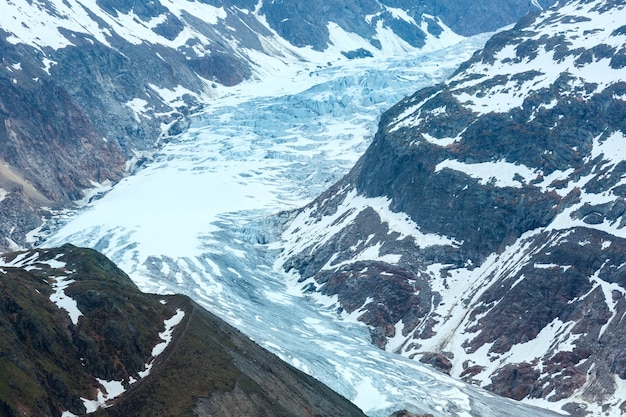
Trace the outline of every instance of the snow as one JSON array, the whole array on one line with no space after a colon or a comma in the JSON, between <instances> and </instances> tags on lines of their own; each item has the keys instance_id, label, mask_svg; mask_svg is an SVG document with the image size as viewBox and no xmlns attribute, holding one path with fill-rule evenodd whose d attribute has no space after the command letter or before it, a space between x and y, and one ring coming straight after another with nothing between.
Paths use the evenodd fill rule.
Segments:
<instances>
[{"instance_id":1,"label":"snow","mask_svg":"<svg viewBox=\"0 0 626 417\"><path fill-rule=\"evenodd\" d=\"M525 234L513 244L507 247L500 255L492 254L479 267L471 269L465 268L452 268L448 265L434 264L429 266L428 271L432 278L431 282L432 290L440 293L447 303L436 306L431 316L436 318L437 323L432 331L441 336L419 341L422 345L420 351L451 351L454 355L452 373L457 375L462 372L462 365L464 361L481 357L491 363L492 356L488 356L489 344L485 345L476 352L469 354L463 349L458 349L469 336L463 331L457 331L469 326L468 318L469 312L478 307L477 302L489 286L488 284L493 277L516 277L511 286L517 285L521 269L532 256L543 248L532 248L532 237L539 231L532 231ZM484 371L478 378L486 378L489 373ZM408 355L415 352L412 349L401 353ZM482 315L486 314L496 306L492 305ZM476 317L471 322L475 323L481 317ZM442 271L446 272L447 277L445 279ZM448 339L446 335L455 335Z\"/></svg>"},{"instance_id":2,"label":"snow","mask_svg":"<svg viewBox=\"0 0 626 417\"><path fill-rule=\"evenodd\" d=\"M204 21L212 25L217 24L219 20L227 19L227 11L222 7L216 7L206 3L191 1L185 1L165 0L161 3L178 17L182 18L184 13L189 13L194 16L201 16Z\"/></svg>"},{"instance_id":3,"label":"snow","mask_svg":"<svg viewBox=\"0 0 626 417\"><path fill-rule=\"evenodd\" d=\"M159 333L159 336L163 341L154 346L151 353L152 357L152 360L144 365L144 370L137 373L142 380L149 375L153 367L155 358L165 351L165 350L172 340L174 328L181 322L185 315L184 311L178 308L176 312L171 318L164 321L165 330Z\"/></svg>"},{"instance_id":4,"label":"snow","mask_svg":"<svg viewBox=\"0 0 626 417\"><path fill-rule=\"evenodd\" d=\"M344 51L350 51L362 48L368 50L376 50L369 41L354 33L347 32L334 22L329 22L328 27L330 43L338 48L340 48Z\"/></svg>"},{"instance_id":5,"label":"snow","mask_svg":"<svg viewBox=\"0 0 626 417\"><path fill-rule=\"evenodd\" d=\"M384 6L385 10L391 13L392 16L397 19L406 21L407 22L417 26L417 24L414 19L410 16L408 14L405 10L397 8L390 7L388 6Z\"/></svg>"},{"instance_id":6,"label":"snow","mask_svg":"<svg viewBox=\"0 0 626 417\"><path fill-rule=\"evenodd\" d=\"M120 395L125 392L125 390L121 381L107 381L97 378L98 382L102 385L107 395L108 399L114 398Z\"/></svg>"},{"instance_id":7,"label":"snow","mask_svg":"<svg viewBox=\"0 0 626 417\"><path fill-rule=\"evenodd\" d=\"M390 128L390 132L394 132L404 127L410 127L415 125L419 122L421 114L421 109L422 105L437 96L441 92L437 92L425 99L408 107L389 124L394 127Z\"/></svg>"},{"instance_id":8,"label":"snow","mask_svg":"<svg viewBox=\"0 0 626 417\"><path fill-rule=\"evenodd\" d=\"M525 361L530 362L533 358L542 359L548 347L563 352L571 352L576 347L575 342L581 335L571 335L570 331L576 322L562 322L559 318L555 318L552 322L545 326L534 339L514 345L501 361L508 357L511 363L520 363Z\"/></svg>"},{"instance_id":9,"label":"snow","mask_svg":"<svg viewBox=\"0 0 626 417\"><path fill-rule=\"evenodd\" d=\"M383 243L379 242L375 245L366 247L361 252L354 255L347 261L333 264L334 258L331 258L323 268L322 266L322 270L333 270L338 269L343 266L362 261L376 261L395 264L400 260L401 256L396 254L389 254L381 255L380 252Z\"/></svg>"},{"instance_id":10,"label":"snow","mask_svg":"<svg viewBox=\"0 0 626 417\"><path fill-rule=\"evenodd\" d=\"M158 94L163 101L172 107L176 108L185 105L184 97L187 95L193 97L201 98L194 92L180 85L177 86L172 89L165 88L161 88L154 84L149 84L151 90ZM136 105L138 103L132 102Z\"/></svg>"},{"instance_id":11,"label":"snow","mask_svg":"<svg viewBox=\"0 0 626 417\"><path fill-rule=\"evenodd\" d=\"M66 276L57 276L55 277L50 277L50 285L54 291L49 298L57 307L66 311L74 325L78 325L78 320L83 314L78 308L76 301L65 294L65 290L76 281ZM67 266L65 262L59 260L60 255L52 259L42 259L39 252L24 252L19 254L11 261L7 263L6 258L0 258L0 266L5 267L15 267L22 268L28 271L42 269L43 265L51 269L62 270L63 272L71 274L71 271L65 270Z\"/></svg>"},{"instance_id":12,"label":"snow","mask_svg":"<svg viewBox=\"0 0 626 417\"><path fill-rule=\"evenodd\" d=\"M523 184L517 179L513 179L520 176L526 183L538 176L536 171L522 165L509 163L503 160L492 162L473 163L471 164L461 162L457 160L446 159L438 164L435 169L435 173L445 169L450 169L462 172L473 178L478 179L480 184L484 185L488 184L497 187L511 187L520 188ZM506 178L502 175L506 173Z\"/></svg>"},{"instance_id":13,"label":"snow","mask_svg":"<svg viewBox=\"0 0 626 417\"><path fill-rule=\"evenodd\" d=\"M605 138L598 137L594 138L591 154L591 158L592 160L598 157L602 156L603 161L615 163L621 162L626 151L626 137L624 132L619 131L615 131Z\"/></svg>"},{"instance_id":14,"label":"snow","mask_svg":"<svg viewBox=\"0 0 626 417\"><path fill-rule=\"evenodd\" d=\"M58 49L72 44L67 38L60 34L57 28L64 19L51 15L49 11L43 5L38 2L34 2L32 6L25 0L12 0L13 7L6 7L0 15L0 27L9 32L9 35L6 40L10 43L14 43L23 42L41 47L48 46ZM49 25L50 20L57 24Z\"/></svg>"},{"instance_id":15,"label":"snow","mask_svg":"<svg viewBox=\"0 0 626 417\"><path fill-rule=\"evenodd\" d=\"M50 74L50 69L52 66L57 64L57 62L55 61L53 61L47 58L43 58L42 60L42 64L44 65L43 69L46 73Z\"/></svg>"},{"instance_id":16,"label":"snow","mask_svg":"<svg viewBox=\"0 0 626 417\"><path fill-rule=\"evenodd\" d=\"M148 103L146 100L140 98L136 98L132 100L131 100L126 103L125 102L126 106L130 108L134 114L136 119L138 123L142 121L138 117L147 111L146 105L147 107Z\"/></svg>"},{"instance_id":17,"label":"snow","mask_svg":"<svg viewBox=\"0 0 626 417\"><path fill-rule=\"evenodd\" d=\"M587 204L593 206L612 202L616 199L611 190L625 183L623 179L615 185L607 192L596 193L588 192L584 186L594 179L596 175L594 172L586 176L581 177L576 181L571 181L566 188L561 190L559 194L563 195L574 190L578 190L580 194L577 202L560 213L557 216L545 230L563 230L575 227L582 227L591 228L602 231L621 238L626 238L626 228L620 227L619 221L611 222L605 219L600 224L591 224L587 223L582 219L578 219L574 214L577 210ZM624 135L620 132L610 136L608 139L601 143L595 139L592 154L598 156L603 155L602 158L608 168L614 165L619 161L619 152L621 152L621 146L619 143L619 138L624 139Z\"/></svg>"},{"instance_id":18,"label":"snow","mask_svg":"<svg viewBox=\"0 0 626 417\"><path fill-rule=\"evenodd\" d=\"M184 311L178 308L176 314L169 319L164 321L165 329L163 332L159 333L159 337L164 341L154 346L151 353L153 358L161 354L167 347L171 341L174 329L181 322L185 315Z\"/></svg>"},{"instance_id":19,"label":"snow","mask_svg":"<svg viewBox=\"0 0 626 417\"><path fill-rule=\"evenodd\" d=\"M543 8L539 3L537 0L532 0L533 7L534 5L537 9L542 10L543 10Z\"/></svg>"},{"instance_id":20,"label":"snow","mask_svg":"<svg viewBox=\"0 0 626 417\"><path fill-rule=\"evenodd\" d=\"M102 389L98 389L97 398L96 400L90 400L85 398L81 398L88 414L94 412L98 409L106 406L107 402L123 394L126 390L123 385L122 381L108 381L97 378L98 381ZM72 413L66 412L69 417Z\"/></svg>"},{"instance_id":21,"label":"snow","mask_svg":"<svg viewBox=\"0 0 626 417\"><path fill-rule=\"evenodd\" d=\"M66 0L62 2L55 2L53 6L37 2L30 3L26 0L11 0L10 7L6 7L0 17L0 26L11 34L6 40L12 43L20 42L38 46L42 50L48 47L59 49L73 44L72 40L62 34L59 28L65 28L75 33L87 35L106 45L114 32L129 42L135 44L140 44L144 42L158 43L175 48L184 45L189 39L198 39L204 46L211 43L200 33L186 28L177 38L171 41L156 34L152 29L158 24L165 20L164 14L152 19L148 22L144 22L131 11L125 14L119 12L114 17L99 7L95 0L80 1L76 0ZM175 15L182 19L185 11L195 16L202 16L203 20L211 24L216 24L218 20L226 18L226 10L199 2L191 1L173 1L169 0L163 3Z\"/></svg>"},{"instance_id":22,"label":"snow","mask_svg":"<svg viewBox=\"0 0 626 417\"><path fill-rule=\"evenodd\" d=\"M19 254L8 263L5 257L0 257L0 267L18 267L29 271L41 269L45 267L64 272L68 275L50 277L49 282L53 290L49 298L57 307L66 311L74 325L78 324L79 318L83 315L74 299L66 295L65 291L75 280L70 278L72 271L67 271L67 264L63 262L60 254L51 259L42 259L47 255L47 251L25 252ZM85 407L89 413L106 406L107 402L117 397L125 392L124 381L109 381L97 379L101 387L98 391L96 399L81 398ZM169 319L164 321L164 331L159 333L159 337L164 341L154 346L152 353L152 361L146 365L143 371L138 374L142 378L149 374L156 356L160 355L167 347L171 341L174 329L181 322L185 315L184 311L177 309L176 313ZM64 411L61 416L70 417L75 416L70 411ZM1 268L0 272L5 272Z\"/></svg>"},{"instance_id":23,"label":"snow","mask_svg":"<svg viewBox=\"0 0 626 417\"><path fill-rule=\"evenodd\" d=\"M190 118L191 128L180 139L166 144L143 169L117 184L102 198L92 201L43 244L54 246L68 241L100 250L128 273L141 290L166 294L182 291L268 349L355 402L371 417L386 417L400 406L419 412L458 416L537 416L546 414L485 394L412 361L371 346L369 331L359 323L337 319L336 301L329 297L326 311L315 302L319 294L302 294L297 278L274 267L278 254L269 243L277 239L278 220L268 220L270 214L304 205L338 179L361 157L376 129L381 111L421 86L441 81L485 39L479 38L443 51L355 61L311 70L306 63L284 69L278 74L228 89L220 89L204 111ZM405 214L391 212L388 199L368 199L353 193L343 209L348 210L358 204L368 204L400 239L413 238L421 245L459 245L451 238L421 232ZM369 249L361 256L380 259L380 251ZM147 363L141 377L150 373L152 363Z\"/></svg>"},{"instance_id":24,"label":"snow","mask_svg":"<svg viewBox=\"0 0 626 417\"><path fill-rule=\"evenodd\" d=\"M369 198L357 194L355 190L351 190L346 193L345 198L334 213L330 215L323 216L318 220L312 220L311 212L315 210L315 206L304 210L293 220L283 235L283 244L289 248L280 258L284 261L294 253L299 253L322 246L355 220L360 213L367 209L373 209L379 217L382 223L387 225L390 233L394 232L398 233L398 240L402 240L408 237L412 237L419 247L425 248L431 246L458 246L460 243L451 238L430 233L422 233L416 223L405 213L397 212L392 212L389 208L391 201L385 197ZM380 246L370 246L363 249L363 251L352 256L350 261L339 264L331 264L327 267L337 268L347 263L366 260L376 260L384 262L396 263L400 258L396 255L389 255L381 256L379 252Z\"/></svg>"},{"instance_id":25,"label":"snow","mask_svg":"<svg viewBox=\"0 0 626 417\"><path fill-rule=\"evenodd\" d=\"M83 315L79 309L76 301L65 294L65 289L75 281L66 277L57 277L52 279L55 281L51 284L54 291L50 296L50 300L58 306L58 307L67 311L73 324L77 326L79 317Z\"/></svg>"},{"instance_id":26,"label":"snow","mask_svg":"<svg viewBox=\"0 0 626 417\"><path fill-rule=\"evenodd\" d=\"M7 262L5 257L0 258L2 261L2 266L15 267L24 267L32 265L39 257L39 252L24 252L19 254L11 261Z\"/></svg>"},{"instance_id":27,"label":"snow","mask_svg":"<svg viewBox=\"0 0 626 417\"><path fill-rule=\"evenodd\" d=\"M612 294L619 294L623 297L626 293L623 287L616 283L610 283L603 280L599 277L599 272L603 269L604 265L602 265L590 279L590 280L593 285L592 291L599 287L603 294L605 302L611 315L606 322L601 328L599 332L598 339L600 339L613 319L616 319L615 315L618 299Z\"/></svg>"},{"instance_id":28,"label":"snow","mask_svg":"<svg viewBox=\"0 0 626 417\"><path fill-rule=\"evenodd\" d=\"M615 80L620 79L621 69L612 69L608 63L608 58L597 60L581 66L576 63L577 55L569 55L557 61L554 60L555 50L546 50L544 45L537 50L537 56L528 58L521 62L517 58L516 46L506 45L495 54L496 64L477 62L447 82L451 83L461 81L452 91L457 91L456 97L460 102L477 114L484 114L492 112L504 113L516 108L521 107L528 92L548 88L561 74L567 74L574 78L574 86L583 87L586 83L597 84L596 91L587 91L581 98L603 90ZM595 46L601 45L615 47L618 51L622 46L623 40L611 34L626 21L626 7L614 7L607 18L595 10L596 2L584 3L572 1L559 8L546 11L556 22L552 27L541 24L527 29L529 39L538 40L545 36L566 35L569 41L568 48L573 51L579 48L590 49ZM496 77L506 77L508 81L491 87L480 88L480 93L469 94L463 90L468 87L477 85ZM539 71L534 78L523 81L511 78L511 74L517 74L532 71ZM580 15L591 18L589 21L574 21L563 23L559 16ZM477 74L484 74L484 76L470 81L464 80L468 73Z\"/></svg>"},{"instance_id":29,"label":"snow","mask_svg":"<svg viewBox=\"0 0 626 417\"><path fill-rule=\"evenodd\" d=\"M623 413L620 407L623 402L623 398L619 395L626 391L626 381L622 380L617 375L613 375L614 381L615 393L610 395L604 400L602 404L586 404L584 410L593 416L604 417L622 417ZM577 395L572 398L564 399L557 401L551 401L544 399L530 399L526 402L539 407L546 407L554 408L555 410L572 401L584 402L584 399ZM593 384L598 384L597 378L598 371L593 364L587 372L587 380L583 389Z\"/></svg>"},{"instance_id":30,"label":"snow","mask_svg":"<svg viewBox=\"0 0 626 417\"><path fill-rule=\"evenodd\" d=\"M572 267L571 265L567 265L549 264L545 264L535 263L533 266L538 269L552 269L556 268L560 269L564 272L568 270L568 269Z\"/></svg>"},{"instance_id":31,"label":"snow","mask_svg":"<svg viewBox=\"0 0 626 417\"><path fill-rule=\"evenodd\" d=\"M142 264L150 255L166 254L172 258L198 255L202 250L202 242L219 229L213 224L225 214L255 209L271 211L299 207L340 177L361 155L376 128L378 114L390 104L415 88L416 83L430 83L444 75L442 65L434 68L435 74L414 72L417 65L432 69L430 59L439 60L443 52L435 52L432 56L424 55L367 62L349 62L350 66L319 69L311 77L307 72L291 69L280 81L270 78L253 86L258 97L250 96L251 84L245 84L229 90L229 94L211 101L206 111L196 116L188 133L178 142L173 143L156 155L154 163L131 178L124 179L103 199L66 226L57 241L66 241L73 234L99 236L96 247L102 250L108 246L121 248L132 241L138 246L134 255L127 254L129 262ZM451 52L466 57L471 53L471 47L460 45ZM178 96L154 87L167 100L173 100ZM298 183L291 184L283 180L290 176ZM388 90L377 89L380 84L386 85ZM282 105L281 93L288 104ZM393 68L393 77L385 75ZM455 68L450 61L447 68ZM120 257L112 256L119 263ZM101 224L95 228L89 224Z\"/></svg>"},{"instance_id":32,"label":"snow","mask_svg":"<svg viewBox=\"0 0 626 417\"><path fill-rule=\"evenodd\" d=\"M388 401L385 394L375 387L371 378L365 377L359 380L361 381L355 383L357 394L354 400L354 403L359 405L363 409L371 410L384 409L394 405Z\"/></svg>"},{"instance_id":33,"label":"snow","mask_svg":"<svg viewBox=\"0 0 626 417\"><path fill-rule=\"evenodd\" d=\"M270 220L269 214L301 207L341 177L360 157L373 135L380 112L419 87L440 82L468 51L463 45L430 55L419 54L380 23L376 30L384 46L376 58L350 62L336 58L340 52L361 47L374 50L368 42L330 23L332 65L318 52L305 48L295 51L284 44L260 40L267 50L292 51L281 59L271 59L259 51L242 51L259 63L255 79L233 88L219 88L204 111L191 117L189 131L157 152L147 167L121 182L49 238L47 245L69 241L101 250L127 271L142 290L163 293L185 292L288 362L324 382L375 417L387 416L401 404L418 412L457 416L531 416L545 413L499 399L433 372L429 368L371 346L369 333L357 320L364 310L338 311L338 298L301 290L317 284L311 279L301 282L294 271L285 274L278 266L296 252L305 252L336 237L365 209L372 210L398 239L412 239L422 248L439 245L455 247L461 244L450 237L423 232L406 214L392 212L390 199L365 197L349 190L335 209L314 220L315 207ZM521 187L533 181L543 191L554 191L563 196L579 189L581 198L557 217L549 228L528 232L499 255L492 255L479 267L430 264L427 274L432 288L446 299L424 321L435 320L434 332L443 336L421 341L420 348L407 345L402 322L396 323L396 336L388 345L406 357L422 351L450 351L454 354L452 374L459 375L465 361L473 360L489 366L475 378L485 385L499 364L541 359L549 346L562 351L573 350L577 336L568 336L573 323L555 319L532 340L517 344L506 354L494 354L489 343L472 353L460 348L470 336L468 316L494 277L503 277L502 285L514 287L523 281L522 268L540 251L567 237L572 226L592 227L626 238L626 232L613 224L589 225L571 216L582 205L614 201L610 192L598 195L584 190L596 173L572 180L557 190L553 184L574 174L573 168L545 175L539 170L501 160L469 164L451 158L437 164L436 171L453 170L467 174L481 184L502 187ZM601 91L617 76L602 60L580 67L570 56L554 64L552 51L538 50L538 56L515 64L514 72L540 70L532 80L520 81L511 77L518 50L510 45L498 52L496 67L476 63L469 69L486 75L468 82L462 72L449 82L459 82L453 93L475 113L503 112L521 106L528 91L549 87L562 72L574 76L577 87L592 81ZM608 36L626 17L621 14L598 30L581 21L564 29L573 34L572 48L623 42ZM351 260L340 262L333 256L323 268L332 269L360 260L398 263L400 255L386 253L374 233L353 246ZM618 131L594 138L591 159L601 158L607 168L623 159L624 133ZM442 107L422 115L421 103L414 102L393 121L392 131L420 123L425 117L445 113ZM594 290L601 291L610 310L614 311L613 291L624 291L617 285L601 281L598 270L590 279ZM171 105L179 105L188 90L181 86L170 91L153 85L154 92ZM506 76L506 83L481 91L485 95L468 94L463 89L483 83L493 76ZM164 342L154 347L153 356L161 354L171 339L171 331L181 320L173 317L161 336ZM537 249L531 239L542 231L557 231L552 241ZM437 138L422 132L421 139L446 147L462 137ZM147 103L139 98L126 104L138 118ZM567 269L572 266L533 262L535 269ZM530 399L532 403L557 410L564 403ZM585 5L574 1L552 14L567 13ZM545 27L533 37L555 33L563 27ZM222 20L224 9L212 8L210 18ZM290 222L282 237L276 234L284 220ZM554 100L538 107L549 110L557 104ZM412 19L396 10L391 10L398 19ZM295 57L308 59L308 63L293 64ZM153 362L146 364L142 377L149 374ZM150 28L162 17L143 23ZM184 33L175 42L189 39L190 33ZM485 314L497 306L485 306Z\"/></svg>"}]
</instances>

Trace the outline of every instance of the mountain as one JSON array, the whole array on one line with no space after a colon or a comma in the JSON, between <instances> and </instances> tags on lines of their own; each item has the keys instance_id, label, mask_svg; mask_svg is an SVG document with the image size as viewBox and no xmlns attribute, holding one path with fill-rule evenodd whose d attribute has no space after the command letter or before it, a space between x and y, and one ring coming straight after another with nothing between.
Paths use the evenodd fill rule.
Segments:
<instances>
[{"instance_id":1,"label":"mountain","mask_svg":"<svg viewBox=\"0 0 626 417\"><path fill-rule=\"evenodd\" d=\"M193 414L200 416L364 416L355 406L314 379L291 367L250 340L242 334L184 296L156 296L142 293L122 271L96 251L66 245L59 248L33 250L3 255L0 279L2 294L0 301L0 370L0 416L69 416L90 414L96 416L185 416Z\"/></svg>"},{"instance_id":2,"label":"mountain","mask_svg":"<svg viewBox=\"0 0 626 417\"><path fill-rule=\"evenodd\" d=\"M185 117L219 95L228 93L223 87L264 77L286 67L313 68L348 59L441 47L460 40L460 36L494 29L513 22L526 12L547 5L547 1L508 1L470 2L468 9L453 1L420 3L376 0L359 1L345 0L318 4L299 0L262 2L247 0L160 1L156 0L99 0L91 3L74 0L12 0L4 4L0 22L0 114L4 123L0 129L0 237L0 249L6 251L30 246L33 240L26 233L42 224L42 219L54 216L92 194L88 189L115 183L141 165L157 147L186 128Z\"/></svg>"},{"instance_id":3,"label":"mountain","mask_svg":"<svg viewBox=\"0 0 626 417\"><path fill-rule=\"evenodd\" d=\"M446 82L417 91L384 113L372 145L348 175L312 203L291 216L279 247L283 248L280 265L298 277L300 290L336 309L338 316L357 319L370 327L372 340L377 346L423 362L503 396L578 415L619 416L626 411L625 337L622 320L626 311L625 251L626 83L626 6L620 0L572 1L538 14L527 15L513 28L496 34Z\"/></svg>"},{"instance_id":4,"label":"mountain","mask_svg":"<svg viewBox=\"0 0 626 417\"><path fill-rule=\"evenodd\" d=\"M294 287L291 277L275 266L277 252L267 245L276 240L288 215L273 218L279 210L299 208L342 177L354 164L375 134L379 113L415 90L416 85L428 86L442 81L486 42L487 36L478 36L444 50L362 61L355 60L310 72L281 74L276 80L261 81L252 92L246 85L231 88L232 95L218 98L208 107L189 118L190 129L162 147L144 167L89 203L44 240L44 247L54 247L69 242L101 251L127 273L142 291L161 294L184 293L286 362L311 375L354 403L370 417L388 417L402 407L412 413L454 417L552 417L553 413L493 395L441 373L421 363L372 346L366 325L336 319L334 311L320 308Z\"/></svg>"}]
</instances>

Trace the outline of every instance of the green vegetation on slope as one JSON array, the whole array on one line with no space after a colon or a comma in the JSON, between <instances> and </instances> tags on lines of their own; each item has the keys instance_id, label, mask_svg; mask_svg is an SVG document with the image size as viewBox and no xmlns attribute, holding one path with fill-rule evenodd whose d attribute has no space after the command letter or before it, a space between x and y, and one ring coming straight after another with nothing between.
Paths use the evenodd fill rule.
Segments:
<instances>
[{"instance_id":1,"label":"green vegetation on slope","mask_svg":"<svg viewBox=\"0 0 626 417\"><path fill-rule=\"evenodd\" d=\"M0 274L0 416L60 416L65 410L77 415L87 414L83 399L94 400L104 388L99 381L122 381L126 392L92 414L96 416L198 416L202 417L259 416L295 417L316 416L364 416L357 407L316 380L288 365L185 296L160 296L142 293L120 269L96 251L66 245L60 248L40 250L5 255ZM56 279L73 280L62 292L75 301L82 315L74 325L68 312L50 301ZM183 320L175 327L172 340L162 354L152 359L152 348L163 341L159 334L165 328L164 321L172 317L179 309L185 312ZM152 363L149 375L142 374L148 363Z\"/></svg>"}]
</instances>

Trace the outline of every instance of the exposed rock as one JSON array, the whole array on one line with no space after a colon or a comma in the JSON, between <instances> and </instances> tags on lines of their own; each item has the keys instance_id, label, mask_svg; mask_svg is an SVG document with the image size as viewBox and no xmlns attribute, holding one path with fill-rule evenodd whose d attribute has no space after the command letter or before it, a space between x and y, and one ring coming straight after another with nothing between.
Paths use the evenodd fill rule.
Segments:
<instances>
[{"instance_id":1,"label":"exposed rock","mask_svg":"<svg viewBox=\"0 0 626 417\"><path fill-rule=\"evenodd\" d=\"M420 362L428 364L432 366L436 369L444 373L449 374L452 367L452 364L449 358L442 354L438 353L431 352L427 352L420 355Z\"/></svg>"},{"instance_id":2,"label":"exposed rock","mask_svg":"<svg viewBox=\"0 0 626 417\"><path fill-rule=\"evenodd\" d=\"M500 395L518 400L521 400L529 395L534 385L539 378L539 373L532 364L526 363L522 363L515 365L506 365L498 370L498 371L492 378L492 384L486 388Z\"/></svg>"},{"instance_id":3,"label":"exposed rock","mask_svg":"<svg viewBox=\"0 0 626 417\"><path fill-rule=\"evenodd\" d=\"M100 408L91 414L98 416L186 416L190 415L251 416L364 416L354 405L317 381L283 362L216 317L183 296L160 296L141 293L127 276L106 258L94 251L66 245L66 247L8 254L3 256L0 277L0 409L1 415L53 416L68 411L76 415L84 415L96 407L89 401L94 401ZM162 337L166 320L184 313L173 329L172 341ZM105 391L112 383L123 388L121 395ZM66 297L62 303L54 304L60 291ZM60 279L66 279L62 289L55 287ZM166 340L164 350L155 348Z\"/></svg>"},{"instance_id":4,"label":"exposed rock","mask_svg":"<svg viewBox=\"0 0 626 417\"><path fill-rule=\"evenodd\" d=\"M400 410L393 413L390 417L435 417L431 414L420 414L412 413L408 411L404 410Z\"/></svg>"},{"instance_id":5,"label":"exposed rock","mask_svg":"<svg viewBox=\"0 0 626 417\"><path fill-rule=\"evenodd\" d=\"M571 399L609 408L619 408L625 399L616 389L615 378L622 378L624 336L619 323L626 311L626 251L624 187L626 128L626 82L610 64L625 46L620 22L626 19L626 8L617 1L571 1L561 8L526 17L509 31L499 32L444 84L420 90L384 113L372 145L350 173L296 216L300 230L286 229L284 246L302 249L283 253L284 268L297 271L306 287L337 296L339 310L359 311L360 319L370 327L373 341L380 347L393 337L396 352L429 363L439 361L451 374L515 399L543 399L550 407L574 410ZM318 236L318 227L330 223L337 232L320 234L324 238L304 246L302 236ZM455 352L449 363L430 352Z\"/></svg>"}]
</instances>

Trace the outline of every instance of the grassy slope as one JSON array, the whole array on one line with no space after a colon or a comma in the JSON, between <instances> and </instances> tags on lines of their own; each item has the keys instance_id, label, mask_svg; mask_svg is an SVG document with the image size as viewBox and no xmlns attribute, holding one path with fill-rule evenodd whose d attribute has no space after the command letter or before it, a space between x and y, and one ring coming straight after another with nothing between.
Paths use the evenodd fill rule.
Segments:
<instances>
[{"instance_id":1,"label":"grassy slope","mask_svg":"<svg viewBox=\"0 0 626 417\"><path fill-rule=\"evenodd\" d=\"M167 303L183 309L187 314L174 335L174 340L157 363L151 375L131 390L112 407L98 411L96 416L153 416L157 415L178 416L248 416L364 416L355 406L316 380L288 365L250 340L238 331L185 297L176 295Z\"/></svg>"},{"instance_id":2,"label":"grassy slope","mask_svg":"<svg viewBox=\"0 0 626 417\"><path fill-rule=\"evenodd\" d=\"M96 416L264 416L364 416L355 406L317 381L283 362L251 341L241 333L184 296L160 296L141 293L127 276L106 258L95 251L67 245L61 248L37 251L39 256L26 267L3 267L0 276L0 416L55 416L66 410L82 416L86 411L80 398L95 398L99 387L96 379L119 380L139 379L138 374L151 359L152 348L161 341L158 335L164 328L163 321L173 316L177 307L185 311L185 318L176 328L172 342L156 360L149 376L129 386L129 390L111 403L111 407L96 411ZM50 302L51 282L61 275L75 280L64 292L76 301L83 315L77 325L72 324L67 313ZM65 262L65 268L53 269L43 261L51 259ZM16 255L5 255L5 262L10 262Z\"/></svg>"}]
</instances>

